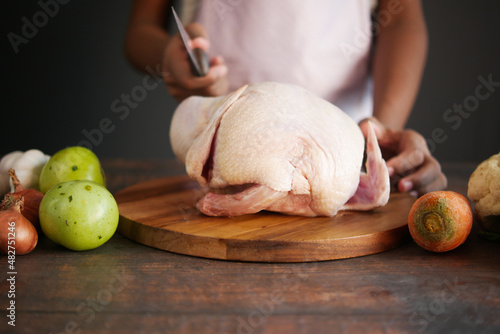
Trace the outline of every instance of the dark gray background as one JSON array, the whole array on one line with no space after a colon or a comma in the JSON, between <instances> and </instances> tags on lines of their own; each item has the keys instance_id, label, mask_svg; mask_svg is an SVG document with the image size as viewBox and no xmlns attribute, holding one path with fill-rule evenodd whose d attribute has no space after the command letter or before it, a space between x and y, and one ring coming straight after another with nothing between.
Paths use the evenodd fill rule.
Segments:
<instances>
[{"instance_id":1,"label":"dark gray background","mask_svg":"<svg viewBox=\"0 0 500 334\"><path fill-rule=\"evenodd\" d=\"M170 119L176 104L161 84L146 93L136 105L124 108L125 102L118 103L113 111L113 101L122 99L122 94L140 93L146 75L133 69L124 56L123 43L131 2L115 0L101 1L73 1L59 6L58 12L46 22L26 44L21 44L16 55L8 39L8 32L22 35L23 17L33 23L33 16L42 9L37 1L9 1L0 14L2 22L2 78L0 128L1 132L0 155L16 150L39 149L49 154L67 146L76 145L87 139L85 131L92 133L95 144L89 143L100 158L157 158L172 157L168 133ZM500 87L493 87L494 91L484 100L476 99L476 88L480 83L479 76L500 83L500 1L459 1L455 0L437 1L425 0L424 6L430 37L430 51L420 93L408 125L428 138L434 154L440 161L480 161L500 151ZM480 103L469 107L473 110L467 118L445 112L456 104L471 103L475 101ZM108 133L96 134L103 119L109 120L105 127ZM444 115L456 117L445 121ZM154 80L147 80L148 85L154 85Z\"/></svg>"}]
</instances>

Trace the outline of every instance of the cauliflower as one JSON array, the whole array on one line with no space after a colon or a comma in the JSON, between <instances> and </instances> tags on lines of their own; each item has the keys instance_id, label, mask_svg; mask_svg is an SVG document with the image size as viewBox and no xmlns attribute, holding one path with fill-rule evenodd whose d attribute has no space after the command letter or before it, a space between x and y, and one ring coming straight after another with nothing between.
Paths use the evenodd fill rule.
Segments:
<instances>
[{"instance_id":1,"label":"cauliflower","mask_svg":"<svg viewBox=\"0 0 500 334\"><path fill-rule=\"evenodd\" d=\"M478 166L469 179L468 188L468 196L470 200L476 202L475 208L477 216L481 219L490 216L500 216L500 153L497 154L492 156L488 159L484 161Z\"/></svg>"}]
</instances>

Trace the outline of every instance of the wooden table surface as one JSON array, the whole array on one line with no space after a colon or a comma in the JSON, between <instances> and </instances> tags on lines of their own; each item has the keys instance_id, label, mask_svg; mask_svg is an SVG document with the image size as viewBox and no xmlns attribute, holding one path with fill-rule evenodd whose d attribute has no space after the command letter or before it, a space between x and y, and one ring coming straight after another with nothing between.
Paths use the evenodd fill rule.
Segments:
<instances>
[{"instance_id":1,"label":"wooden table surface","mask_svg":"<svg viewBox=\"0 0 500 334\"><path fill-rule=\"evenodd\" d=\"M15 287L9 285L7 256L1 257L0 333L280 333L500 333L500 244L479 239L475 226L466 243L450 253L436 254L423 250L411 241L396 249L375 255L336 261L288 264L249 263L212 260L175 254L151 248L131 241L117 234L103 246L92 251L76 252L67 250L42 237L33 253L15 258ZM173 161L138 161L114 160L103 162L110 190L115 192L125 187L145 180L184 173L183 167ZM474 168L474 164L444 164L443 168L449 179L449 189L466 195L467 181ZM8 325L7 308L11 300L15 301L15 327ZM15 288L15 297L7 293Z\"/></svg>"}]
</instances>

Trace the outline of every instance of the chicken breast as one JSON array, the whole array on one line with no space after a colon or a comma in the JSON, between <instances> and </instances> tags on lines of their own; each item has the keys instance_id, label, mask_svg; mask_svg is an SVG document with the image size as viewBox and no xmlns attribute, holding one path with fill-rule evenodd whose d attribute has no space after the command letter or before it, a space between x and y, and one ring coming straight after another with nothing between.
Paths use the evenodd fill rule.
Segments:
<instances>
[{"instance_id":1,"label":"chicken breast","mask_svg":"<svg viewBox=\"0 0 500 334\"><path fill-rule=\"evenodd\" d=\"M366 173L361 171L365 147L365 140L359 126L337 107L302 88L296 86L269 82L245 86L226 96L213 98L195 96L187 99L179 105L173 116L170 132L172 148L179 160L185 163L188 175L207 189L207 194L199 200L197 207L202 213L213 216L233 216L254 213L264 210L307 216L333 216L340 210L369 210L387 203L389 196L389 176L372 127L366 141Z\"/></svg>"}]
</instances>

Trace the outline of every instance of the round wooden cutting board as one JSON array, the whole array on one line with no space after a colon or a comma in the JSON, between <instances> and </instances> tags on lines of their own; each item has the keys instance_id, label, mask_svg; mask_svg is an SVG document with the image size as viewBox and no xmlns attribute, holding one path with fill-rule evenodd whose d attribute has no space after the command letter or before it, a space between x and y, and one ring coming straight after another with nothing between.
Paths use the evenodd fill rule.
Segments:
<instances>
[{"instance_id":1,"label":"round wooden cutting board","mask_svg":"<svg viewBox=\"0 0 500 334\"><path fill-rule=\"evenodd\" d=\"M143 182L125 189L115 194L120 213L119 233L128 238L145 245L177 253L215 259L264 262L300 262L330 260L354 257L377 253L397 247L408 239L407 216L415 198L407 194L392 194L389 203L385 206L368 212L350 211L343 211L332 217L306 217L292 216L269 212L233 217L209 217L202 214L195 207L197 199L201 197L203 193L198 183L189 179L186 175Z\"/></svg>"}]
</instances>

